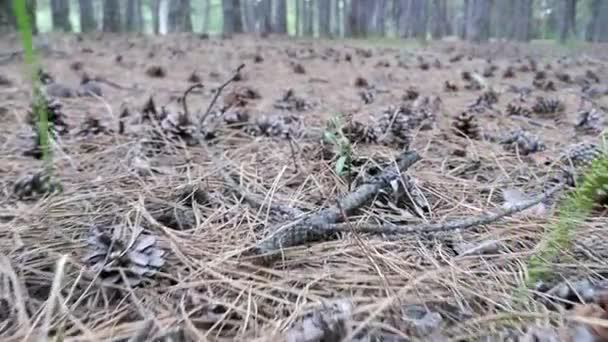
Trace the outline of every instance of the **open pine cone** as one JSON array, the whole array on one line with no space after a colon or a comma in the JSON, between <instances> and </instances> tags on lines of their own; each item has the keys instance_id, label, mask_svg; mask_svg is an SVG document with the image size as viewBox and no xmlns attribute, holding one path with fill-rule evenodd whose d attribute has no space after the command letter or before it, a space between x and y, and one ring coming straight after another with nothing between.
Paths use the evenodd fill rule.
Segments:
<instances>
[{"instance_id":1,"label":"open pine cone","mask_svg":"<svg viewBox=\"0 0 608 342\"><path fill-rule=\"evenodd\" d=\"M50 130L54 134L64 135L69 132L69 127L66 121L66 117L62 110L63 105L56 99L44 96L39 103L32 104L29 112L28 110L27 123L37 131L37 125L39 120L38 115L43 108L46 112Z\"/></svg>"},{"instance_id":2,"label":"open pine cone","mask_svg":"<svg viewBox=\"0 0 608 342\"><path fill-rule=\"evenodd\" d=\"M154 236L146 234L139 234L135 239L131 245L130 243L131 239L123 236L123 226L115 226L104 229L98 227L93 229L92 234L88 239L87 243L91 249L91 252L83 258L84 262L91 267L94 272L98 272L102 280L111 283L120 283L124 281L121 271L124 274L128 283L133 286L140 284L145 277L151 277L155 275L165 262L164 256L165 252L155 246L157 240Z\"/></svg>"},{"instance_id":3,"label":"open pine cone","mask_svg":"<svg viewBox=\"0 0 608 342\"><path fill-rule=\"evenodd\" d=\"M106 126L102 124L101 120L91 116L90 116L85 119L81 125L79 130L77 133L78 136L90 136L109 133L109 131Z\"/></svg>"},{"instance_id":4,"label":"open pine cone","mask_svg":"<svg viewBox=\"0 0 608 342\"><path fill-rule=\"evenodd\" d=\"M565 110L565 105L558 99L553 98L549 99L542 97L538 97L535 103L532 108L533 112L537 114L559 114Z\"/></svg>"},{"instance_id":5,"label":"open pine cone","mask_svg":"<svg viewBox=\"0 0 608 342\"><path fill-rule=\"evenodd\" d=\"M526 155L540 151L545 148L544 144L540 141L538 137L533 136L527 132L521 131L515 131L510 134L506 137L500 142L506 150L517 152L522 155Z\"/></svg>"},{"instance_id":6,"label":"open pine cone","mask_svg":"<svg viewBox=\"0 0 608 342\"><path fill-rule=\"evenodd\" d=\"M52 181L48 174L44 171L39 171L27 175L17 181L13 189L15 196L21 200L32 200L54 193L61 191L61 186L57 183Z\"/></svg>"},{"instance_id":7,"label":"open pine cone","mask_svg":"<svg viewBox=\"0 0 608 342\"><path fill-rule=\"evenodd\" d=\"M178 112L170 112L161 122L161 127L169 139L176 141L180 140L184 141L187 145L191 146L197 144L196 133L197 128L186 113Z\"/></svg>"},{"instance_id":8,"label":"open pine cone","mask_svg":"<svg viewBox=\"0 0 608 342\"><path fill-rule=\"evenodd\" d=\"M575 167L580 167L589 165L593 160L598 157L604 153L597 145L588 143L580 143L569 147L566 151L561 157L561 161L567 164L571 164Z\"/></svg>"},{"instance_id":9,"label":"open pine cone","mask_svg":"<svg viewBox=\"0 0 608 342\"><path fill-rule=\"evenodd\" d=\"M357 121L351 120L341 129L345 137L351 142L356 143L360 142L367 143L373 143L377 142L378 138L374 129Z\"/></svg>"},{"instance_id":10,"label":"open pine cone","mask_svg":"<svg viewBox=\"0 0 608 342\"><path fill-rule=\"evenodd\" d=\"M465 111L463 112L453 120L452 125L454 132L458 135L467 137L473 139L478 139L480 135L480 130L477 121L476 117Z\"/></svg>"},{"instance_id":11,"label":"open pine cone","mask_svg":"<svg viewBox=\"0 0 608 342\"><path fill-rule=\"evenodd\" d=\"M532 112L528 107L521 104L521 101L514 101L508 104L507 105L506 110L506 114L510 116L517 116L530 117L532 114Z\"/></svg>"},{"instance_id":12,"label":"open pine cone","mask_svg":"<svg viewBox=\"0 0 608 342\"><path fill-rule=\"evenodd\" d=\"M577 114L577 120L575 124L575 129L581 132L593 134L596 134L602 131L602 119L605 115L601 112L595 109L588 110L582 111Z\"/></svg>"}]
</instances>

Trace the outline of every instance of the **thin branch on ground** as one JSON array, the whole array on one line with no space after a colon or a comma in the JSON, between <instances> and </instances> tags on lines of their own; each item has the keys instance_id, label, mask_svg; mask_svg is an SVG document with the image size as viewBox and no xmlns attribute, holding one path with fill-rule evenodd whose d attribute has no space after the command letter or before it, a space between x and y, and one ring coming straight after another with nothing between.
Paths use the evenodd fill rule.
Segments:
<instances>
[{"instance_id":1,"label":"thin branch on ground","mask_svg":"<svg viewBox=\"0 0 608 342\"><path fill-rule=\"evenodd\" d=\"M207 117L210 113L217 100L224 89L226 87L231 83L235 81L235 80L238 76L240 72L245 66L245 64L241 64L235 71L233 75L219 87L216 90L215 94L208 107L206 111L203 115L200 120L200 126L202 127Z\"/></svg>"},{"instance_id":2,"label":"thin branch on ground","mask_svg":"<svg viewBox=\"0 0 608 342\"><path fill-rule=\"evenodd\" d=\"M182 97L182 102L184 113L187 116L189 116L189 112L187 104L187 97L190 93L191 92L196 89L202 88L204 87L202 83L196 83L188 88L184 93Z\"/></svg>"},{"instance_id":3,"label":"thin branch on ground","mask_svg":"<svg viewBox=\"0 0 608 342\"><path fill-rule=\"evenodd\" d=\"M258 243L255 248L258 253L263 254L272 254L277 252L284 248L305 244L314 241L327 239L338 230L330 229L336 223L341 221L345 214L349 215L367 203L381 190L390 186L390 182L422 158L415 151L410 151L402 154L397 161L397 170L392 165L383 170L374 181L362 185L352 192L347 194L339 200L339 204L322 210L315 214L295 222L290 223L281 227L269 236Z\"/></svg>"},{"instance_id":4,"label":"thin branch on ground","mask_svg":"<svg viewBox=\"0 0 608 342\"><path fill-rule=\"evenodd\" d=\"M548 191L534 198L515 205L508 209L504 209L494 213L488 212L480 215L459 220L456 220L443 223L436 223L407 226L389 225L391 224L379 225L360 225L356 226L355 231L361 233L396 235L443 232L461 229L467 229L492 223L506 217L523 211L549 198L558 191L564 188L565 183L559 183ZM328 233L347 232L353 231L352 225L345 223L339 224L330 224L323 227Z\"/></svg>"}]
</instances>

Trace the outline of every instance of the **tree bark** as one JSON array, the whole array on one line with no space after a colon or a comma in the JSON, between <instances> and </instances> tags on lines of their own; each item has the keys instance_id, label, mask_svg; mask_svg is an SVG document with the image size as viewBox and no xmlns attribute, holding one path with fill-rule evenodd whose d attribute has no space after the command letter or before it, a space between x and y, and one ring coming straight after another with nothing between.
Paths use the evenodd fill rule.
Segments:
<instances>
[{"instance_id":1,"label":"tree bark","mask_svg":"<svg viewBox=\"0 0 608 342\"><path fill-rule=\"evenodd\" d=\"M463 5L462 12L459 16L460 18L458 21L458 35L460 39L465 40L467 37L468 23L470 19L470 16L471 0L464 0Z\"/></svg>"},{"instance_id":2,"label":"tree bark","mask_svg":"<svg viewBox=\"0 0 608 342\"><path fill-rule=\"evenodd\" d=\"M428 19L428 2L425 0L411 0L410 16L410 20L412 27L412 36L418 39L426 39Z\"/></svg>"},{"instance_id":3,"label":"tree bark","mask_svg":"<svg viewBox=\"0 0 608 342\"><path fill-rule=\"evenodd\" d=\"M274 24L274 30L276 33L283 34L287 34L287 5L286 0L275 0L275 8L274 13L275 17Z\"/></svg>"},{"instance_id":4,"label":"tree bark","mask_svg":"<svg viewBox=\"0 0 608 342\"><path fill-rule=\"evenodd\" d=\"M364 37L368 35L370 25L373 19L373 14L372 16L374 5L372 0L351 0L351 3L349 17L349 23L352 35L355 37Z\"/></svg>"},{"instance_id":5,"label":"tree bark","mask_svg":"<svg viewBox=\"0 0 608 342\"><path fill-rule=\"evenodd\" d=\"M169 32L192 32L191 7L190 0L172 0L170 4L168 16L169 22Z\"/></svg>"},{"instance_id":6,"label":"tree bark","mask_svg":"<svg viewBox=\"0 0 608 342\"><path fill-rule=\"evenodd\" d=\"M54 30L59 30L65 32L72 32L72 26L70 20L70 5L68 0L51 0L50 4L51 6L51 16Z\"/></svg>"},{"instance_id":7,"label":"tree bark","mask_svg":"<svg viewBox=\"0 0 608 342\"><path fill-rule=\"evenodd\" d=\"M587 25L585 35L585 40L589 42L608 42L608 2L601 0L592 0L589 5L591 14L589 23Z\"/></svg>"},{"instance_id":8,"label":"tree bark","mask_svg":"<svg viewBox=\"0 0 608 342\"><path fill-rule=\"evenodd\" d=\"M241 12L240 0L222 0L223 24L223 32L231 34L234 33L243 33L243 26Z\"/></svg>"},{"instance_id":9,"label":"tree bark","mask_svg":"<svg viewBox=\"0 0 608 342\"><path fill-rule=\"evenodd\" d=\"M267 34L272 32L272 5L270 0L262 0L256 4L256 18L258 23L257 26L259 27L260 33Z\"/></svg>"},{"instance_id":10,"label":"tree bark","mask_svg":"<svg viewBox=\"0 0 608 342\"><path fill-rule=\"evenodd\" d=\"M120 32L122 28L121 21L120 0L104 0L103 9L103 32Z\"/></svg>"},{"instance_id":11,"label":"tree bark","mask_svg":"<svg viewBox=\"0 0 608 342\"><path fill-rule=\"evenodd\" d=\"M528 42L531 38L533 19L533 0L514 0L512 2L514 7L513 8L512 29L511 38L515 40L524 42Z\"/></svg>"},{"instance_id":12,"label":"tree bark","mask_svg":"<svg viewBox=\"0 0 608 342\"><path fill-rule=\"evenodd\" d=\"M308 0L304 2L304 35L309 36L314 36L314 13L312 0Z\"/></svg>"},{"instance_id":13,"label":"tree bark","mask_svg":"<svg viewBox=\"0 0 608 342\"><path fill-rule=\"evenodd\" d=\"M490 36L490 21L491 17L490 15L494 1L492 0L474 0L469 3L469 23L466 34L467 34L467 39L474 42L479 43L488 41Z\"/></svg>"},{"instance_id":14,"label":"tree bark","mask_svg":"<svg viewBox=\"0 0 608 342\"><path fill-rule=\"evenodd\" d=\"M397 24L397 32L399 37L405 38L410 37L411 33L410 12L412 5L412 0L395 0L396 2L395 6L396 8L395 12L396 16L395 20Z\"/></svg>"},{"instance_id":15,"label":"tree bark","mask_svg":"<svg viewBox=\"0 0 608 342\"><path fill-rule=\"evenodd\" d=\"M560 43L565 43L569 39L575 37L576 33L576 0L559 0L558 17L559 15L559 34L558 38Z\"/></svg>"},{"instance_id":16,"label":"tree bark","mask_svg":"<svg viewBox=\"0 0 608 342\"><path fill-rule=\"evenodd\" d=\"M341 8L340 7L340 1L338 0L332 0L332 22L333 24L332 29L333 35L338 37L342 35L342 29L343 25Z\"/></svg>"}]
</instances>

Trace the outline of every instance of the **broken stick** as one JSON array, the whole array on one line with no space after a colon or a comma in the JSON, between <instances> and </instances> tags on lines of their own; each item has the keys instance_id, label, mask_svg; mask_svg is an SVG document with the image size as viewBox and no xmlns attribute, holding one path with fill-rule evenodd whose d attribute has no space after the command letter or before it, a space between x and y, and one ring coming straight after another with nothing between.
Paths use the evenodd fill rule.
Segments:
<instances>
[{"instance_id":1,"label":"broken stick","mask_svg":"<svg viewBox=\"0 0 608 342\"><path fill-rule=\"evenodd\" d=\"M397 159L396 168L392 166L385 169L372 182L364 184L359 187L353 192L349 193L338 201L337 205L324 209L317 213L281 227L256 245L255 250L260 254L272 254L281 250L281 249L327 238L338 231L334 229L327 229L344 219L343 214L350 214L374 198L379 191L390 186L391 181L400 176L400 174L406 170L422 158L415 151L409 151L404 153Z\"/></svg>"}]
</instances>

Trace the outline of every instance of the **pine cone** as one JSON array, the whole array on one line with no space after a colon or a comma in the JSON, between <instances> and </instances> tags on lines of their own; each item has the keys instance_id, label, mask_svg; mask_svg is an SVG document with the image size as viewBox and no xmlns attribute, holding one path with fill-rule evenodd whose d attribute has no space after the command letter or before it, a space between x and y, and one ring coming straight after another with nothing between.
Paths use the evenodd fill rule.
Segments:
<instances>
[{"instance_id":1,"label":"pine cone","mask_svg":"<svg viewBox=\"0 0 608 342\"><path fill-rule=\"evenodd\" d=\"M38 104L35 103L31 105L31 110L28 112L27 123L32 126L34 130L38 130L37 126L39 121L39 113L43 108L46 112L50 130L53 134L64 135L69 132L69 127L66 121L66 117L62 110L63 105L56 99L44 96L39 100L42 101Z\"/></svg>"},{"instance_id":2,"label":"pine cone","mask_svg":"<svg viewBox=\"0 0 608 342\"><path fill-rule=\"evenodd\" d=\"M409 147L410 140L409 136L412 124L411 122L413 115L411 108L407 106L403 106L395 108L391 106L382 112L375 128L376 135L384 138L384 143L394 144L405 148Z\"/></svg>"},{"instance_id":3,"label":"pine cone","mask_svg":"<svg viewBox=\"0 0 608 342\"><path fill-rule=\"evenodd\" d=\"M419 91L415 88L411 87L407 89L406 92L402 98L405 101L412 101L416 100L419 96Z\"/></svg>"},{"instance_id":4,"label":"pine cone","mask_svg":"<svg viewBox=\"0 0 608 342\"><path fill-rule=\"evenodd\" d=\"M490 109L492 108L494 104L498 103L499 98L499 94L496 91L492 90L488 90L478 97L473 103L469 105L469 108L479 108Z\"/></svg>"},{"instance_id":5,"label":"pine cone","mask_svg":"<svg viewBox=\"0 0 608 342\"><path fill-rule=\"evenodd\" d=\"M527 132L521 131L515 131L510 134L500 142L506 150L516 152L522 155L526 155L544 150L545 148L544 144L540 141L538 137L533 136Z\"/></svg>"},{"instance_id":6,"label":"pine cone","mask_svg":"<svg viewBox=\"0 0 608 342\"><path fill-rule=\"evenodd\" d=\"M445 91L448 92L456 92L459 90L457 85L453 82L449 81L445 81L444 86Z\"/></svg>"},{"instance_id":7,"label":"pine cone","mask_svg":"<svg viewBox=\"0 0 608 342\"><path fill-rule=\"evenodd\" d=\"M123 227L119 226L115 226L104 229L96 228L92 230L92 236L86 241L92 250L91 253L84 257L83 261L91 267L94 272L98 273L103 280L109 283L120 283L124 280L121 274L123 272L129 285L134 286L140 284L145 277L151 277L155 275L165 262L164 256L165 252L155 246L157 240L154 236L146 234L139 234L132 245L128 245L130 240L122 235L123 231Z\"/></svg>"},{"instance_id":8,"label":"pine cone","mask_svg":"<svg viewBox=\"0 0 608 342\"><path fill-rule=\"evenodd\" d=\"M359 96L365 104L370 104L374 102L374 98L375 98L374 92L370 90L364 90L359 92Z\"/></svg>"},{"instance_id":9,"label":"pine cone","mask_svg":"<svg viewBox=\"0 0 608 342\"><path fill-rule=\"evenodd\" d=\"M355 143L363 142L364 143L376 143L378 138L374 129L357 121L350 120L341 130L344 135L350 142Z\"/></svg>"},{"instance_id":10,"label":"pine cone","mask_svg":"<svg viewBox=\"0 0 608 342\"><path fill-rule=\"evenodd\" d=\"M592 134L597 134L602 131L602 127L601 118L605 115L599 111L595 109L591 109L589 110L582 111L577 114L577 120L575 124L575 129L582 132Z\"/></svg>"},{"instance_id":11,"label":"pine cone","mask_svg":"<svg viewBox=\"0 0 608 342\"><path fill-rule=\"evenodd\" d=\"M582 143L570 146L562 156L561 161L567 164L571 164L575 167L587 166L596 158L605 153L596 145L588 143Z\"/></svg>"},{"instance_id":12,"label":"pine cone","mask_svg":"<svg viewBox=\"0 0 608 342\"><path fill-rule=\"evenodd\" d=\"M537 79L533 80L533 86L538 89L545 91L556 91L556 87L555 84L552 80L542 79Z\"/></svg>"},{"instance_id":13,"label":"pine cone","mask_svg":"<svg viewBox=\"0 0 608 342\"><path fill-rule=\"evenodd\" d=\"M222 115L224 122L229 128L240 129L246 126L250 119L249 110L247 107L231 107Z\"/></svg>"},{"instance_id":14,"label":"pine cone","mask_svg":"<svg viewBox=\"0 0 608 342\"><path fill-rule=\"evenodd\" d=\"M274 103L274 107L278 109L292 111L304 111L309 109L313 107L312 104L305 99L301 97L295 95L295 93L292 89L288 89L285 93L281 99Z\"/></svg>"},{"instance_id":15,"label":"pine cone","mask_svg":"<svg viewBox=\"0 0 608 342\"><path fill-rule=\"evenodd\" d=\"M460 114L459 116L454 119L452 125L454 132L458 135L470 138L471 139L478 139L480 134L479 126L478 126L476 117L465 111Z\"/></svg>"},{"instance_id":16,"label":"pine cone","mask_svg":"<svg viewBox=\"0 0 608 342\"><path fill-rule=\"evenodd\" d=\"M164 119L164 117L160 115L159 111L158 111L153 98L152 95L148 100L143 106L141 112L142 120L160 120Z\"/></svg>"},{"instance_id":17,"label":"pine cone","mask_svg":"<svg viewBox=\"0 0 608 342\"><path fill-rule=\"evenodd\" d=\"M287 138L298 134L298 127L296 127L300 122L298 118L294 117L275 116L269 117L264 116L264 117L258 119L255 124L246 127L245 132L254 136L259 136L278 137Z\"/></svg>"},{"instance_id":18,"label":"pine cone","mask_svg":"<svg viewBox=\"0 0 608 342\"><path fill-rule=\"evenodd\" d=\"M79 131L77 133L78 136L89 136L108 133L109 130L102 124L100 120L89 115L83 122L80 127Z\"/></svg>"},{"instance_id":19,"label":"pine cone","mask_svg":"<svg viewBox=\"0 0 608 342\"><path fill-rule=\"evenodd\" d=\"M526 106L519 104L522 102L518 101L514 101L514 102L509 103L506 108L506 114L510 116L518 116L529 117L532 115L532 111L528 108Z\"/></svg>"},{"instance_id":20,"label":"pine cone","mask_svg":"<svg viewBox=\"0 0 608 342\"><path fill-rule=\"evenodd\" d=\"M34 200L44 196L59 192L61 191L61 186L57 183L52 181L49 175L44 171L39 171L35 173L28 174L17 181L17 182L14 186L13 191L14 195L20 200Z\"/></svg>"},{"instance_id":21,"label":"pine cone","mask_svg":"<svg viewBox=\"0 0 608 342\"><path fill-rule=\"evenodd\" d=\"M532 108L532 111L537 114L559 114L565 110L565 105L558 99L552 98L554 99L549 99L542 97L538 97L535 103Z\"/></svg>"},{"instance_id":22,"label":"pine cone","mask_svg":"<svg viewBox=\"0 0 608 342\"><path fill-rule=\"evenodd\" d=\"M171 140L176 141L183 140L187 145L191 146L197 144L196 133L196 127L187 114L179 112L170 112L161 122L161 127L166 135Z\"/></svg>"},{"instance_id":23,"label":"pine cone","mask_svg":"<svg viewBox=\"0 0 608 342\"><path fill-rule=\"evenodd\" d=\"M541 71L537 71L534 76L534 80L543 80L547 78L547 75L545 71L539 70Z\"/></svg>"},{"instance_id":24,"label":"pine cone","mask_svg":"<svg viewBox=\"0 0 608 342\"><path fill-rule=\"evenodd\" d=\"M572 78L570 74L563 72L556 72L555 75L556 78L561 81L565 83L570 83L572 82Z\"/></svg>"},{"instance_id":25,"label":"pine cone","mask_svg":"<svg viewBox=\"0 0 608 342\"><path fill-rule=\"evenodd\" d=\"M503 73L503 78L514 78L515 76L515 70L512 66L508 66Z\"/></svg>"}]
</instances>

